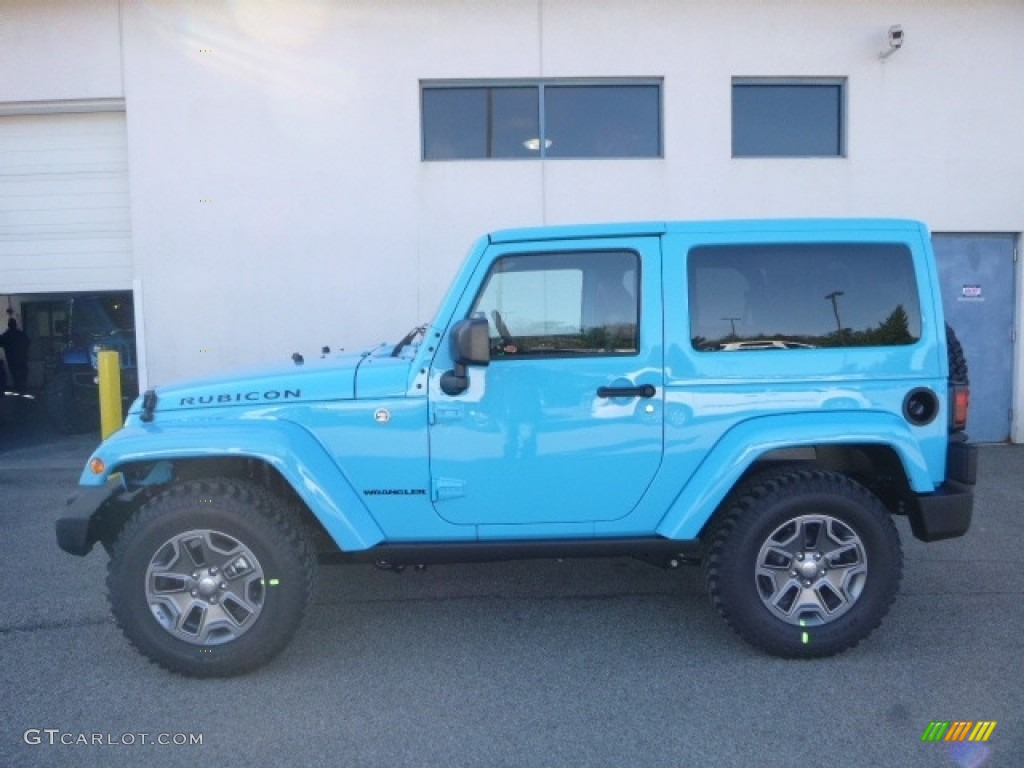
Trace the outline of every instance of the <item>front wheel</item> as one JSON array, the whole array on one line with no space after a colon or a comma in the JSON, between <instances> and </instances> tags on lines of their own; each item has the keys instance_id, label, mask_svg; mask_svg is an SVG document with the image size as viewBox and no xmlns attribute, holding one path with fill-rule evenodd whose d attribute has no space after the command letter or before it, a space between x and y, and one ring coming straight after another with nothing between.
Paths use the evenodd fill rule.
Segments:
<instances>
[{"instance_id":1,"label":"front wheel","mask_svg":"<svg viewBox=\"0 0 1024 768\"><path fill-rule=\"evenodd\" d=\"M806 658L828 656L850 649L870 634L881 622L895 598L902 573L902 554L898 534L889 514L873 494L844 475L829 471L789 466L752 477L728 502L720 525L711 533L706 568L707 586L714 605L732 627L748 642L776 656Z\"/></svg>"},{"instance_id":2,"label":"front wheel","mask_svg":"<svg viewBox=\"0 0 1024 768\"><path fill-rule=\"evenodd\" d=\"M113 546L107 580L109 601L114 615L129 641L143 654L170 671L197 677L222 677L244 673L261 666L282 650L295 632L312 597L316 560L308 535L281 501L258 487L242 481L225 479L184 483L173 486L148 502L131 517Z\"/></svg>"}]
</instances>

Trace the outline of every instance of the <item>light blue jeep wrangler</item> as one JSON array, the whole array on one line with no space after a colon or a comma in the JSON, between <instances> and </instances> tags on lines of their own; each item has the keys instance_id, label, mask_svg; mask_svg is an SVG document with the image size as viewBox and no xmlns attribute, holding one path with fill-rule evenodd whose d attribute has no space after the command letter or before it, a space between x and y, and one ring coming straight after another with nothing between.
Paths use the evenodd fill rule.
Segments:
<instances>
[{"instance_id":1,"label":"light blue jeep wrangler","mask_svg":"<svg viewBox=\"0 0 1024 768\"><path fill-rule=\"evenodd\" d=\"M476 242L434 320L397 342L352 355L324 356L256 372L157 387L136 400L123 428L96 449L81 477L81 489L56 524L59 546L82 556L99 540L110 554L108 586L112 611L132 644L169 670L196 676L232 676L265 664L287 644L311 601L318 559L373 562L383 566L508 558L634 555L665 563L702 562L712 603L744 639L772 654L787 657L825 656L851 648L878 626L898 592L903 555L892 515L906 515L916 538L929 541L963 535L970 525L977 453L964 434L968 402L966 367L959 345L945 326L929 233L920 223L894 220L797 220L580 226L496 232Z\"/></svg>"}]
</instances>

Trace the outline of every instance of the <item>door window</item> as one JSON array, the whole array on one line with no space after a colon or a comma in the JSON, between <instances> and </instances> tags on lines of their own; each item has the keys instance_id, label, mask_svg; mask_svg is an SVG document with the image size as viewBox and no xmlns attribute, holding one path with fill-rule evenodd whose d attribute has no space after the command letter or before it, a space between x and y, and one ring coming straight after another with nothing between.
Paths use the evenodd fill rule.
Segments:
<instances>
[{"instance_id":1,"label":"door window","mask_svg":"<svg viewBox=\"0 0 1024 768\"><path fill-rule=\"evenodd\" d=\"M639 284L639 257L634 251L510 255L499 259L493 265L470 314L486 317L489 323L493 359L517 357L636 354L638 350Z\"/></svg>"}]
</instances>

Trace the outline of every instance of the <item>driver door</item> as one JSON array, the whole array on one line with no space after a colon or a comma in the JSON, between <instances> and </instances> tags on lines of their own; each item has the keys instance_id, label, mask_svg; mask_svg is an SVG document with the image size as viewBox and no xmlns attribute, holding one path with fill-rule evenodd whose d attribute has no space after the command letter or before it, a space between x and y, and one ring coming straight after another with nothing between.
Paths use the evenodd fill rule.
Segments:
<instances>
[{"instance_id":1,"label":"driver door","mask_svg":"<svg viewBox=\"0 0 1024 768\"><path fill-rule=\"evenodd\" d=\"M662 462L663 408L659 240L653 237L606 241L584 241L556 251L507 247L493 262L476 295L467 297L460 317L485 316L490 324L491 364L470 369L471 388L457 395L447 396L436 386L441 370L432 374L430 442L434 508L448 522L481 526L480 535L523 537L546 531L553 535L592 535L594 522L616 520L632 513Z\"/></svg>"}]
</instances>

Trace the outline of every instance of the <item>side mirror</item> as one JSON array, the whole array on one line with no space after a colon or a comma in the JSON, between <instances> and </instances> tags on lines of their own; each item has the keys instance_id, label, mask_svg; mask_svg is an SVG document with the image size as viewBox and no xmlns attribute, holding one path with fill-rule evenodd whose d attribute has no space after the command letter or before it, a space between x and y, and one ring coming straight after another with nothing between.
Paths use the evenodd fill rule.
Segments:
<instances>
[{"instance_id":1,"label":"side mirror","mask_svg":"<svg viewBox=\"0 0 1024 768\"><path fill-rule=\"evenodd\" d=\"M446 372L442 376L439 383L444 394L453 395L461 394L469 387L469 381L466 367L470 365L487 366L490 361L490 344L488 322L484 317L475 317L461 320L452 327L450 338L450 352L455 364L454 369Z\"/></svg>"},{"instance_id":2,"label":"side mirror","mask_svg":"<svg viewBox=\"0 0 1024 768\"><path fill-rule=\"evenodd\" d=\"M489 328L487 320L482 317L474 317L460 321L453 326L450 339L450 347L452 358L456 364L485 366L489 364L490 358L490 349Z\"/></svg>"}]
</instances>

